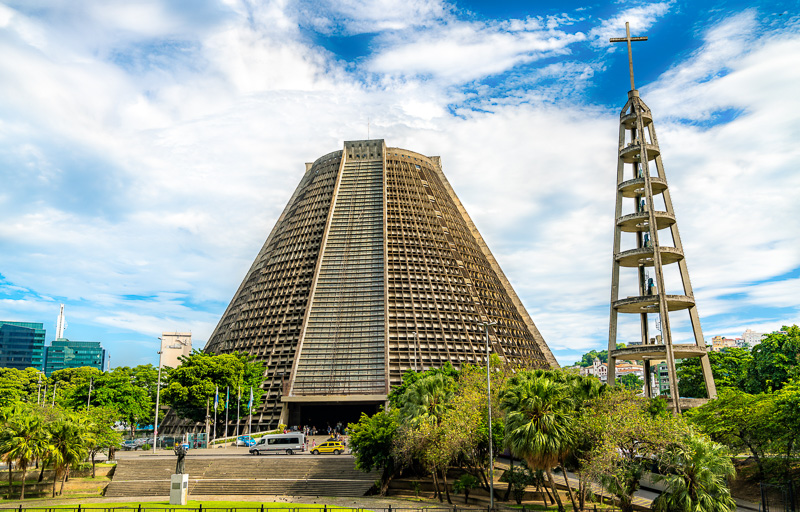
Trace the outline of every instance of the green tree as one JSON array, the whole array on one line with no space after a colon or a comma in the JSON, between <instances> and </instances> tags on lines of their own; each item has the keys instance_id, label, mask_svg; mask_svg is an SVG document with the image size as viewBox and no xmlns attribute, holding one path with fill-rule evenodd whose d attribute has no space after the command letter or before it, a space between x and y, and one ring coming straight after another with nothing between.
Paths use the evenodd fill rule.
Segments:
<instances>
[{"instance_id":1,"label":"green tree","mask_svg":"<svg viewBox=\"0 0 800 512\"><path fill-rule=\"evenodd\" d=\"M775 409L774 424L779 428L774 440L775 451L783 454L783 465L784 477L787 481L791 479L792 466L795 461L795 457L800 451L800 379L791 382L774 395L774 403Z\"/></svg>"},{"instance_id":2,"label":"green tree","mask_svg":"<svg viewBox=\"0 0 800 512\"><path fill-rule=\"evenodd\" d=\"M96 477L95 467L96 463L95 456L104 450L108 450L119 445L122 441L122 436L114 427L115 421L117 414L112 408L104 407L90 407L86 413L88 423L87 430L89 435L86 439L86 444L92 465L92 478Z\"/></svg>"},{"instance_id":3,"label":"green tree","mask_svg":"<svg viewBox=\"0 0 800 512\"><path fill-rule=\"evenodd\" d=\"M541 376L536 376L526 371L509 380L508 384L501 394L501 407L505 413L506 431L506 444L514 455L525 460L529 467L544 470L557 501L559 511L564 512L564 506L556 490L551 468L560 465L563 458L570 450L574 441L574 433L572 429L574 406L567 386Z\"/></svg>"},{"instance_id":4,"label":"green tree","mask_svg":"<svg viewBox=\"0 0 800 512\"><path fill-rule=\"evenodd\" d=\"M175 410L179 416L196 422L205 421L207 404L213 401L216 389L220 389L220 407L224 403L226 387L230 387L232 398L236 396L235 390L240 386L243 391L253 388L253 409L257 408L261 402L263 391L261 387L266 369L262 363L255 360L254 356L236 352L228 354L216 355L195 351L184 359L180 366L168 372L165 386L161 392L161 399Z\"/></svg>"},{"instance_id":5,"label":"green tree","mask_svg":"<svg viewBox=\"0 0 800 512\"><path fill-rule=\"evenodd\" d=\"M475 488L479 486L478 480L473 474L466 473L457 479L453 484L454 494L464 494L464 503L467 504L470 491Z\"/></svg>"},{"instance_id":6,"label":"green tree","mask_svg":"<svg viewBox=\"0 0 800 512\"><path fill-rule=\"evenodd\" d=\"M723 388L718 392L718 397L697 408L687 411L684 415L690 423L697 427L714 441L725 444L735 451L745 449L750 452L757 465L759 479L766 475L764 460L774 438L778 435L774 419L775 409L774 396L767 394L752 395L732 388Z\"/></svg>"},{"instance_id":7,"label":"green tree","mask_svg":"<svg viewBox=\"0 0 800 512\"><path fill-rule=\"evenodd\" d=\"M134 380L129 367L117 367L113 371L104 373L96 379L95 387L92 392L91 405L104 408L114 411L116 419L124 423L133 435L138 425L146 425L153 421L155 405L147 389ZM85 398L82 392L72 395L81 398L79 403L72 403L73 407L80 410L85 409L88 391Z\"/></svg>"},{"instance_id":8,"label":"green tree","mask_svg":"<svg viewBox=\"0 0 800 512\"><path fill-rule=\"evenodd\" d=\"M653 510L657 512L731 512L736 510L736 505L727 486L726 479L735 477L735 470L726 447L698 435L690 435L680 444L674 446L661 457L662 473L655 479L666 484L666 490L653 501Z\"/></svg>"},{"instance_id":9,"label":"green tree","mask_svg":"<svg viewBox=\"0 0 800 512\"><path fill-rule=\"evenodd\" d=\"M779 390L792 378L800 378L800 327L794 325L790 327L782 326L782 332L769 334L757 345L751 351L753 360L748 369L746 385L746 391L753 393L770 392Z\"/></svg>"},{"instance_id":10,"label":"green tree","mask_svg":"<svg viewBox=\"0 0 800 512\"><path fill-rule=\"evenodd\" d=\"M595 358L599 359L603 363L608 363L608 351L609 350L605 349L601 351L592 350L587 353L583 354L582 359L574 364L583 367L588 367L592 366ZM627 346L623 343L617 343L616 345L617 349L621 349Z\"/></svg>"},{"instance_id":11,"label":"green tree","mask_svg":"<svg viewBox=\"0 0 800 512\"><path fill-rule=\"evenodd\" d=\"M456 386L456 380L441 373L434 373L419 379L409 386L400 400L401 408L401 415L405 421L415 424L430 419L438 424L455 392Z\"/></svg>"},{"instance_id":12,"label":"green tree","mask_svg":"<svg viewBox=\"0 0 800 512\"><path fill-rule=\"evenodd\" d=\"M534 475L524 463L521 467L514 468L513 463L509 470L504 471L499 481L508 483L508 488L513 496L517 504L521 504L528 485L536 485L536 479ZM548 502L545 501L545 508Z\"/></svg>"},{"instance_id":13,"label":"green tree","mask_svg":"<svg viewBox=\"0 0 800 512\"><path fill-rule=\"evenodd\" d=\"M490 359L492 418L492 453L489 452L489 442L487 384L487 372L485 366L473 365L464 365L459 372L457 388L442 421L447 435L457 453L454 463L476 477L481 487L488 493L491 488L487 472L494 460L504 449L505 422L500 410L499 394L507 381L519 369L502 362L497 355L492 355Z\"/></svg>"},{"instance_id":14,"label":"green tree","mask_svg":"<svg viewBox=\"0 0 800 512\"><path fill-rule=\"evenodd\" d=\"M448 361L440 368L435 368L421 372L417 372L413 370L407 370L403 375L401 385L393 388L388 396L391 408L396 408L401 407L401 400L408 388L422 378L432 375L441 374L456 381L459 377L459 371Z\"/></svg>"},{"instance_id":15,"label":"green tree","mask_svg":"<svg viewBox=\"0 0 800 512\"><path fill-rule=\"evenodd\" d=\"M390 411L384 410L370 417L363 412L358 423L348 424L349 446L354 455L356 468L368 473L374 469L381 469L381 479L380 496L385 495L388 485L396 470L396 464L392 448L394 444L398 426L399 412L395 409Z\"/></svg>"},{"instance_id":16,"label":"green tree","mask_svg":"<svg viewBox=\"0 0 800 512\"><path fill-rule=\"evenodd\" d=\"M458 447L463 437L463 432L452 432L447 424L442 424L442 418L450 406L456 387L456 380L439 371L424 376L411 384L400 399L400 415L403 426L401 430L401 451L407 464L413 458L422 463L432 474L437 494L441 502L442 498L437 479L441 476L448 503L451 502L446 476L447 468L458 452ZM395 449L395 454L400 453ZM447 435L449 431L452 435Z\"/></svg>"},{"instance_id":17,"label":"green tree","mask_svg":"<svg viewBox=\"0 0 800 512\"><path fill-rule=\"evenodd\" d=\"M6 407L12 405L16 402L25 402L37 404L37 397L40 397L46 379L43 373L36 369L32 368L21 370L14 368L0 368L0 407Z\"/></svg>"},{"instance_id":18,"label":"green tree","mask_svg":"<svg viewBox=\"0 0 800 512\"><path fill-rule=\"evenodd\" d=\"M688 432L688 428L680 417L669 415L654 415L650 413L651 403L649 399L642 397L631 391L617 389L602 394L583 410L576 424L576 429L591 448L582 458L583 471L602 482L605 488L617 498L623 512L631 512L633 496L638 489L641 476L674 440L683 438Z\"/></svg>"},{"instance_id":19,"label":"green tree","mask_svg":"<svg viewBox=\"0 0 800 512\"><path fill-rule=\"evenodd\" d=\"M641 391L644 385L644 381L638 376L632 373L627 374L623 375L616 379L616 383L620 386L625 389L642 392Z\"/></svg>"},{"instance_id":20,"label":"green tree","mask_svg":"<svg viewBox=\"0 0 800 512\"><path fill-rule=\"evenodd\" d=\"M75 409L81 407L85 408L87 403L88 391L91 382L97 381L103 374L99 369L92 367L80 367L78 368L67 368L53 372L48 381L48 396L51 397L55 389L56 395L56 404L60 405L66 408Z\"/></svg>"},{"instance_id":21,"label":"green tree","mask_svg":"<svg viewBox=\"0 0 800 512\"><path fill-rule=\"evenodd\" d=\"M52 464L54 471L54 478L52 492L52 497L56 496L56 484L61 476L61 488L59 493L63 492L64 482L69 468L81 462L87 456L86 440L88 436L84 427L72 417L66 416L48 425L50 437L50 450L47 455L48 461Z\"/></svg>"},{"instance_id":22,"label":"green tree","mask_svg":"<svg viewBox=\"0 0 800 512\"><path fill-rule=\"evenodd\" d=\"M28 468L31 462L48 451L48 439L47 432L40 418L27 408L22 408L11 417L0 434L0 451L9 462L14 461L22 472L21 479L20 499L24 501L25 483ZM11 478L9 484L9 497L11 494Z\"/></svg>"},{"instance_id":23,"label":"green tree","mask_svg":"<svg viewBox=\"0 0 800 512\"><path fill-rule=\"evenodd\" d=\"M729 387L744 390L748 372L753 360L750 350L742 348L725 348L718 352L709 350L708 355L713 377L717 388ZM699 357L680 360L677 364L676 368L679 385L680 396L698 397L703 398L708 397Z\"/></svg>"}]
</instances>

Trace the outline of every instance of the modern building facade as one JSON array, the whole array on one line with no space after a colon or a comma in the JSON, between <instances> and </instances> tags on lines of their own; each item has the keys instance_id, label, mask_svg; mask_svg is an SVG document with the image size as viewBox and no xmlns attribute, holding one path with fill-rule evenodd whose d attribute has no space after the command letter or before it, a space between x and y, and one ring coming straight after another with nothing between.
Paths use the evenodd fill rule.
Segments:
<instances>
[{"instance_id":1,"label":"modern building facade","mask_svg":"<svg viewBox=\"0 0 800 512\"><path fill-rule=\"evenodd\" d=\"M44 368L45 375L49 377L53 372L67 368L92 367L104 371L105 369L105 356L106 352L99 342L85 341L72 341L65 338L61 338L53 341L50 346L46 347L46 354Z\"/></svg>"},{"instance_id":2,"label":"modern building facade","mask_svg":"<svg viewBox=\"0 0 800 512\"><path fill-rule=\"evenodd\" d=\"M159 363L161 367L165 366L173 368L177 368L181 364L180 357L187 357L191 354L192 346L191 332L182 333L180 332L163 332L160 338L161 344L159 358Z\"/></svg>"},{"instance_id":3,"label":"modern building facade","mask_svg":"<svg viewBox=\"0 0 800 512\"><path fill-rule=\"evenodd\" d=\"M313 424L321 427L328 420L355 421L362 410L374 410L385 402L391 387L400 383L404 371L432 369L446 364L485 363L485 328L493 352L509 363L540 368L558 367L557 362L444 175L439 157L430 157L403 149L387 147L383 140L345 141L343 150L332 152L307 165L299 184L206 345L205 350L213 353L246 352L266 364L265 403L253 417L253 429L273 428L280 423L292 425Z\"/></svg>"},{"instance_id":4,"label":"modern building facade","mask_svg":"<svg viewBox=\"0 0 800 512\"><path fill-rule=\"evenodd\" d=\"M40 371L43 369L44 349L46 332L42 323L0 321L0 367L16 368L22 370L29 368L34 368Z\"/></svg>"}]
</instances>

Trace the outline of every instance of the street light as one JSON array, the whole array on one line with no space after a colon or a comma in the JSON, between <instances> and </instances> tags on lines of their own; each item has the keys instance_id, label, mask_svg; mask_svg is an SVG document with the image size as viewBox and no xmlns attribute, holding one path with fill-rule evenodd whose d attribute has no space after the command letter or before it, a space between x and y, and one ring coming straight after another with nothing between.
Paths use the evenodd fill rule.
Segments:
<instances>
[{"instance_id":1,"label":"street light","mask_svg":"<svg viewBox=\"0 0 800 512\"><path fill-rule=\"evenodd\" d=\"M158 418L160 395L160 382L162 365L161 364L161 356L163 352L162 350L158 350L159 360L158 376L157 385L157 394L154 424L153 449L154 455L156 451L157 438L158 424ZM160 337L157 339L162 340Z\"/></svg>"},{"instance_id":2,"label":"street light","mask_svg":"<svg viewBox=\"0 0 800 512\"><path fill-rule=\"evenodd\" d=\"M489 448L490 463L489 472L490 494L490 510L494 509L493 466L492 426L491 403L490 370L490 351L488 327L498 324L496 322L481 322L480 324L484 326L485 335L486 351L487 377L487 393L488 415L488 426Z\"/></svg>"},{"instance_id":3,"label":"street light","mask_svg":"<svg viewBox=\"0 0 800 512\"><path fill-rule=\"evenodd\" d=\"M414 345L414 369L416 373L418 371L417 362L417 350L418 338L418 334L416 331L411 333L413 334L415 340Z\"/></svg>"}]
</instances>

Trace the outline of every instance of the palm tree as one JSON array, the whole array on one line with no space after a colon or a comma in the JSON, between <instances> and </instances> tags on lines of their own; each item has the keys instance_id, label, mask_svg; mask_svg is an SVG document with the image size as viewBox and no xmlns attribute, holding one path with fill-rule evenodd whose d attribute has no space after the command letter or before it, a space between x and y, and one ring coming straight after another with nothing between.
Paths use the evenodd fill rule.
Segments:
<instances>
[{"instance_id":1,"label":"palm tree","mask_svg":"<svg viewBox=\"0 0 800 512\"><path fill-rule=\"evenodd\" d=\"M454 380L440 373L426 376L412 384L401 397L401 416L415 426L424 420L433 419L437 425L445 411L448 403L452 398L454 391Z\"/></svg>"},{"instance_id":2,"label":"palm tree","mask_svg":"<svg viewBox=\"0 0 800 512\"><path fill-rule=\"evenodd\" d=\"M400 400L401 408L400 413L403 420L415 433L415 437L420 440L420 445L426 447L421 449L421 458L432 473L435 492L442 502L442 497L439 487L437 471L441 471L447 501L451 504L451 500L446 478L447 469L452 455L446 448L446 436L440 424L441 420L447 409L454 393L455 383L454 379L441 373L426 375L412 384L402 396Z\"/></svg>"},{"instance_id":3,"label":"palm tree","mask_svg":"<svg viewBox=\"0 0 800 512\"><path fill-rule=\"evenodd\" d=\"M675 446L667 455L664 460L671 471L666 475L657 477L659 481L664 481L667 485L667 491L661 494L653 503L653 507L656 512L730 512L736 509L736 503L732 498L725 479L735 476L735 469L730 459L730 455L725 447L699 435L691 435L686 438L683 444Z\"/></svg>"},{"instance_id":4,"label":"palm tree","mask_svg":"<svg viewBox=\"0 0 800 512\"><path fill-rule=\"evenodd\" d=\"M59 492L63 492L64 483L67 469L73 465L78 463L86 457L87 451L84 439L84 430L79 423L69 418L64 418L51 423L48 427L51 438L51 448L48 454L48 461L53 464L54 474L52 496L55 497L56 491L56 484L61 474L61 488Z\"/></svg>"},{"instance_id":5,"label":"palm tree","mask_svg":"<svg viewBox=\"0 0 800 512\"><path fill-rule=\"evenodd\" d=\"M510 379L508 387L500 393L501 408L506 414L506 443L513 454L525 460L529 467L544 470L557 501L559 511L564 512L564 506L557 492L551 469L559 464L562 458L569 450L573 442L572 422L574 409L568 386L563 383L554 381L542 375L531 375L523 373Z\"/></svg>"},{"instance_id":6,"label":"palm tree","mask_svg":"<svg viewBox=\"0 0 800 512\"><path fill-rule=\"evenodd\" d=\"M21 479L21 490L20 499L24 499L25 482L28 466L35 459L47 451L48 443L47 433L40 418L25 411L21 411L16 415L11 417L4 428L0 445L0 451L5 454L9 464L13 461L17 462L18 468L22 470ZM11 487L9 487L9 496L11 493Z\"/></svg>"}]
</instances>

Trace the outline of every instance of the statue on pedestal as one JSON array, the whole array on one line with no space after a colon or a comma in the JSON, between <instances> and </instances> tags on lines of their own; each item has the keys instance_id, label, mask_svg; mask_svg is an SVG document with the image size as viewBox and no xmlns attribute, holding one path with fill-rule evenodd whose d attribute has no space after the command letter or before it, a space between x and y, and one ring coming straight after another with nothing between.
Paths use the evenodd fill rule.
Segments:
<instances>
[{"instance_id":1,"label":"statue on pedestal","mask_svg":"<svg viewBox=\"0 0 800 512\"><path fill-rule=\"evenodd\" d=\"M174 448L174 452L177 457L176 469L175 474L185 474L185 464L184 460L187 453L187 449L181 444L176 444Z\"/></svg>"}]
</instances>

